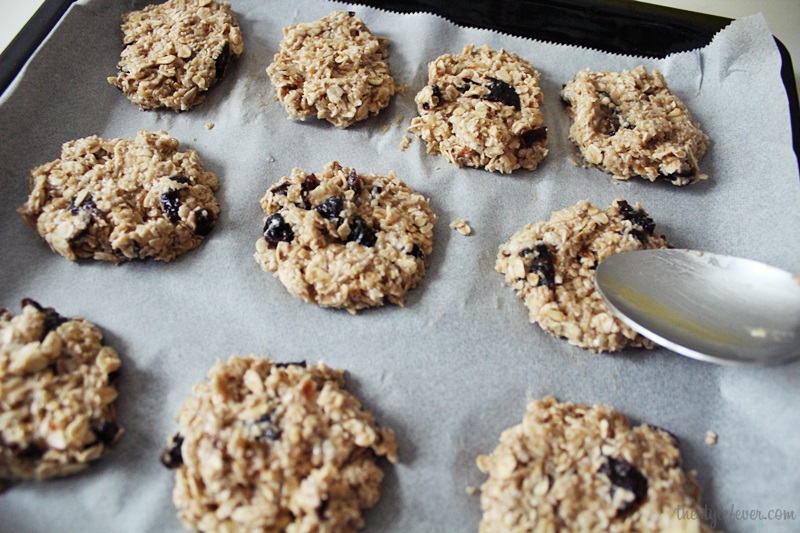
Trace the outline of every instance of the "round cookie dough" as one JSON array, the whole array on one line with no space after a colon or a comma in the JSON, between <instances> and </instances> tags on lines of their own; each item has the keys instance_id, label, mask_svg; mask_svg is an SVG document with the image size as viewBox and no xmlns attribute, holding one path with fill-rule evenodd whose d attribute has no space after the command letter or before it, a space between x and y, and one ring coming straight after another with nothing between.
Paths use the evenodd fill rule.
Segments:
<instances>
[{"instance_id":1,"label":"round cookie dough","mask_svg":"<svg viewBox=\"0 0 800 533\"><path fill-rule=\"evenodd\" d=\"M122 431L117 424L113 403L117 396L113 383L121 362L115 350L103 344L103 335L97 327L84 319L63 317L51 308L46 308L27 298L22 303L22 314L15 316L5 309L0 310L0 487L7 482L26 479L44 479L69 475L83 470L89 463L108 453Z\"/></svg>"},{"instance_id":2,"label":"round cookie dough","mask_svg":"<svg viewBox=\"0 0 800 533\"><path fill-rule=\"evenodd\" d=\"M477 457L478 468L490 476L481 488L481 506L484 514L479 529L480 533L549 531L614 532L659 531L690 532L711 532L698 518L705 515L700 499L700 489L692 475L682 471L677 439L665 430L645 424L632 428L625 416L604 406L591 407L569 403L560 403L550 396L530 403L521 424L503 432L498 446L491 454Z\"/></svg>"},{"instance_id":3,"label":"round cookie dough","mask_svg":"<svg viewBox=\"0 0 800 533\"><path fill-rule=\"evenodd\" d=\"M221 3L212 0L170 0L162 4L148 6L140 11L124 14L122 28L124 45L116 77L109 77L108 81L119 88L132 102L144 109L170 108L175 111L186 111L203 102L209 89L223 77L230 63L243 53L244 46L237 18L226 1Z\"/></svg>"},{"instance_id":4,"label":"round cookie dough","mask_svg":"<svg viewBox=\"0 0 800 533\"><path fill-rule=\"evenodd\" d=\"M161 455L162 463L177 472L173 499L185 524L199 531L311 531L352 532L363 526L362 510L374 506L379 499L383 472L375 462L379 456L396 463L396 443L393 431L377 426L371 413L363 409L358 399L345 390L344 371L327 367L323 362L313 366L302 363L275 363L259 358L233 356L225 363L218 361L209 372L207 381L196 385L177 416L179 429Z\"/></svg>"},{"instance_id":5,"label":"round cookie dough","mask_svg":"<svg viewBox=\"0 0 800 533\"><path fill-rule=\"evenodd\" d=\"M506 282L513 287L528 308L531 322L537 323L550 334L567 339L569 343L596 352L613 352L628 347L654 347L653 343L638 334L615 317L597 292L594 285L594 270L599 262L611 255L628 250L665 248L670 246L663 236L655 232L655 223L638 204L633 206L622 200L616 200L605 212L586 201L582 201L571 207L553 213L550 220L527 226L499 248L495 270L505 275Z\"/></svg>"},{"instance_id":6,"label":"round cookie dough","mask_svg":"<svg viewBox=\"0 0 800 533\"><path fill-rule=\"evenodd\" d=\"M178 152L179 142L165 133L141 131L133 140L114 139L108 140L93 136L65 143L62 148L61 158L35 168L30 177L31 195L19 211L27 223L45 239L52 249L70 260L89 258L119 263L133 259L151 258L168 261L198 246L213 227L219 213L219 205L214 193L218 187L217 175L203 170L203 165L195 151Z\"/></svg>"},{"instance_id":7,"label":"round cookie dough","mask_svg":"<svg viewBox=\"0 0 800 533\"><path fill-rule=\"evenodd\" d=\"M263 270L275 273L291 294L308 302L327 307L344 308L353 313L363 308L382 305L387 301L402 306L408 290L414 288L424 277L433 245L433 228L437 220L424 197L411 189L392 172L386 177L373 174L363 174L332 161L321 173L307 174L297 168L270 188L260 202L266 215L263 237L257 241L255 258Z\"/></svg>"},{"instance_id":8,"label":"round cookie dough","mask_svg":"<svg viewBox=\"0 0 800 533\"><path fill-rule=\"evenodd\" d=\"M569 139L576 144L586 162L620 179L628 179L636 175L651 181L662 178L676 185L686 185L708 177L698 169L698 162L707 150L709 138L692 119L684 103L671 92L662 74L654 68L651 75L642 65L632 70L619 73L582 71L562 89L561 97L567 105L572 124L569 131Z\"/></svg>"},{"instance_id":9,"label":"round cookie dough","mask_svg":"<svg viewBox=\"0 0 800 533\"><path fill-rule=\"evenodd\" d=\"M295 24L284 29L284 38L267 71L273 85L290 118L305 118L312 114L341 128L345 128L378 112L387 106L392 96L398 91L387 64L389 39L375 37L355 13L336 11L315 22Z\"/></svg>"},{"instance_id":10,"label":"round cookie dough","mask_svg":"<svg viewBox=\"0 0 800 533\"><path fill-rule=\"evenodd\" d=\"M539 74L530 63L505 50L495 51L484 45L477 49L468 44L460 54L444 54L428 65L429 82L415 97L420 116L413 119L409 129L426 143L428 153L440 153L449 161L459 167L466 166L507 173L519 168L531 170L536 168L547 153L547 133L542 112L543 98L539 85Z\"/></svg>"}]
</instances>

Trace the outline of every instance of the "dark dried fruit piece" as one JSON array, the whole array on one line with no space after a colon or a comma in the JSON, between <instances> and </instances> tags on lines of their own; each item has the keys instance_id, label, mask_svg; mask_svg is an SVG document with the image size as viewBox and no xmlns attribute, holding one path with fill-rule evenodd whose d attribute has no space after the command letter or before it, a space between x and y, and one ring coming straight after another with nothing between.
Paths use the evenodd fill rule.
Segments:
<instances>
[{"instance_id":1,"label":"dark dried fruit piece","mask_svg":"<svg viewBox=\"0 0 800 533\"><path fill-rule=\"evenodd\" d=\"M273 195L286 195L290 186L291 186L291 182L285 181L274 186L270 189Z\"/></svg>"},{"instance_id":2,"label":"dark dried fruit piece","mask_svg":"<svg viewBox=\"0 0 800 533\"><path fill-rule=\"evenodd\" d=\"M486 86L489 90L488 94L484 95L482 99L494 102L499 102L509 106L511 106L519 110L521 109L521 103L520 98L514 87L501 80L489 77L490 82Z\"/></svg>"},{"instance_id":3,"label":"dark dried fruit piece","mask_svg":"<svg viewBox=\"0 0 800 533\"><path fill-rule=\"evenodd\" d=\"M186 177L181 175L177 175L169 178L171 180L181 184L190 184L190 180Z\"/></svg>"},{"instance_id":4,"label":"dark dried fruit piece","mask_svg":"<svg viewBox=\"0 0 800 533\"><path fill-rule=\"evenodd\" d=\"M42 340L46 337L49 332L57 329L60 325L70 321L70 319L61 315L51 307L44 307L37 302L29 298L24 298L21 302L21 307L31 305L44 314Z\"/></svg>"},{"instance_id":5,"label":"dark dried fruit piece","mask_svg":"<svg viewBox=\"0 0 800 533\"><path fill-rule=\"evenodd\" d=\"M524 145L529 146L547 140L547 127L541 126L525 132L520 136Z\"/></svg>"},{"instance_id":6,"label":"dark dried fruit piece","mask_svg":"<svg viewBox=\"0 0 800 533\"><path fill-rule=\"evenodd\" d=\"M655 227L653 219L649 217L647 213L640 209L633 208L626 200L617 200L617 206L622 218L631 222L634 226L638 226L641 230L634 228L631 233L644 244L647 240L648 236L653 234Z\"/></svg>"},{"instance_id":7,"label":"dark dried fruit piece","mask_svg":"<svg viewBox=\"0 0 800 533\"><path fill-rule=\"evenodd\" d=\"M34 443L31 443L24 446L14 445L10 446L13 453L19 458L24 459L34 459L32 460L41 459L47 450Z\"/></svg>"},{"instance_id":8,"label":"dark dried fruit piece","mask_svg":"<svg viewBox=\"0 0 800 533\"><path fill-rule=\"evenodd\" d=\"M272 441L279 440L282 433L278 425L272 418L272 413L267 412L263 415L253 422L253 424L256 430L258 439L264 439Z\"/></svg>"},{"instance_id":9,"label":"dark dried fruit piece","mask_svg":"<svg viewBox=\"0 0 800 533\"><path fill-rule=\"evenodd\" d=\"M106 445L109 445L113 443L119 431L119 427L114 421L102 421L97 425L92 427L91 429L99 441Z\"/></svg>"},{"instance_id":10,"label":"dark dried fruit piece","mask_svg":"<svg viewBox=\"0 0 800 533\"><path fill-rule=\"evenodd\" d=\"M227 69L231 59L230 50L228 43L226 42L218 56L215 59L215 74L217 79L221 79L224 75Z\"/></svg>"},{"instance_id":11,"label":"dark dried fruit piece","mask_svg":"<svg viewBox=\"0 0 800 533\"><path fill-rule=\"evenodd\" d=\"M338 215L344 210L344 199L339 196L332 196L314 209L325 219L334 221L337 226L341 224L341 220Z\"/></svg>"},{"instance_id":12,"label":"dark dried fruit piece","mask_svg":"<svg viewBox=\"0 0 800 533\"><path fill-rule=\"evenodd\" d=\"M442 95L440 87L436 84L432 84L431 86L432 92L433 97L437 98L437 99L440 103L442 99Z\"/></svg>"},{"instance_id":13,"label":"dark dried fruit piece","mask_svg":"<svg viewBox=\"0 0 800 533\"><path fill-rule=\"evenodd\" d=\"M355 242L367 247L373 247L377 241L377 236L374 230L360 217L355 217L351 224L351 232L348 239L348 242Z\"/></svg>"},{"instance_id":14,"label":"dark dried fruit piece","mask_svg":"<svg viewBox=\"0 0 800 533\"><path fill-rule=\"evenodd\" d=\"M424 254L418 245L415 243L412 248L410 255L411 255L416 258L420 259L424 259Z\"/></svg>"},{"instance_id":15,"label":"dark dried fruit piece","mask_svg":"<svg viewBox=\"0 0 800 533\"><path fill-rule=\"evenodd\" d=\"M273 214L267 218L265 224L263 232L265 240L270 243L275 244L279 242L289 242L295 237L291 227L283 218L281 214Z\"/></svg>"},{"instance_id":16,"label":"dark dried fruit piece","mask_svg":"<svg viewBox=\"0 0 800 533\"><path fill-rule=\"evenodd\" d=\"M195 233L201 236L205 236L209 234L213 228L215 220L213 214L206 209L200 208L195 211Z\"/></svg>"},{"instance_id":17,"label":"dark dried fruit piece","mask_svg":"<svg viewBox=\"0 0 800 533\"><path fill-rule=\"evenodd\" d=\"M671 174L667 174L659 173L660 176L668 180L674 184L679 185L685 183L687 178L693 178L695 175L695 171L690 168L690 169L678 172Z\"/></svg>"},{"instance_id":18,"label":"dark dried fruit piece","mask_svg":"<svg viewBox=\"0 0 800 533\"><path fill-rule=\"evenodd\" d=\"M307 365L306 361L300 361L298 362L278 362L274 363L274 367L277 368L284 368L292 366L297 366L302 368L306 368L308 366Z\"/></svg>"},{"instance_id":19,"label":"dark dried fruit piece","mask_svg":"<svg viewBox=\"0 0 800 533\"><path fill-rule=\"evenodd\" d=\"M537 286L545 286L551 289L555 289L555 271L553 263L553 256L548 246L543 243L537 243L533 249L529 248L522 250L519 254L526 264L529 273L537 274L539 278Z\"/></svg>"},{"instance_id":20,"label":"dark dried fruit piece","mask_svg":"<svg viewBox=\"0 0 800 533\"><path fill-rule=\"evenodd\" d=\"M301 200L305 209L310 209L311 205L308 200L308 196L309 192L315 189L320 183L316 177L314 173L307 175L301 185Z\"/></svg>"},{"instance_id":21,"label":"dark dried fruit piece","mask_svg":"<svg viewBox=\"0 0 800 533\"><path fill-rule=\"evenodd\" d=\"M347 190L354 190L354 200L358 198L363 189L362 181L359 177L355 169L351 169L347 181Z\"/></svg>"},{"instance_id":22,"label":"dark dried fruit piece","mask_svg":"<svg viewBox=\"0 0 800 533\"><path fill-rule=\"evenodd\" d=\"M610 114L605 117L601 124L603 128L603 133L609 136L616 134L620 127L620 123L619 116L615 114Z\"/></svg>"},{"instance_id":23,"label":"dark dried fruit piece","mask_svg":"<svg viewBox=\"0 0 800 533\"><path fill-rule=\"evenodd\" d=\"M68 208L72 215L78 215L82 211L88 211L92 212L96 210L97 207L95 203L91 194L87 194L80 204L76 205L74 197L71 201Z\"/></svg>"},{"instance_id":24,"label":"dark dried fruit piece","mask_svg":"<svg viewBox=\"0 0 800 533\"><path fill-rule=\"evenodd\" d=\"M160 204L162 209L170 222L175 223L180 220L179 211L181 204L179 196L179 191L171 189L161 194L160 199Z\"/></svg>"},{"instance_id":25,"label":"dark dried fruit piece","mask_svg":"<svg viewBox=\"0 0 800 533\"><path fill-rule=\"evenodd\" d=\"M617 516L624 515L632 511L641 504L647 495L648 486L648 482L644 475L633 465L623 459L619 459L607 457L607 461L601 466L598 472L607 476L612 485L611 490L612 499L616 489L619 488L627 491L633 494L634 498L632 501L626 502L617 510Z\"/></svg>"},{"instance_id":26,"label":"dark dried fruit piece","mask_svg":"<svg viewBox=\"0 0 800 533\"><path fill-rule=\"evenodd\" d=\"M181 466L183 462L181 447L184 440L183 436L177 433L170 437L167 447L160 452L159 459L164 466L169 469L175 469Z\"/></svg>"}]
</instances>

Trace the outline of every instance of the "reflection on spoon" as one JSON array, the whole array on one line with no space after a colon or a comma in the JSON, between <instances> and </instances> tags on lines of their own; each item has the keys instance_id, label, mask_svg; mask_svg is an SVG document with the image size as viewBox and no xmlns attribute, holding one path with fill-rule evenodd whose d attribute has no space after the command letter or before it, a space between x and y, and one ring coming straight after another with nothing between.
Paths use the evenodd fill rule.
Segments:
<instances>
[{"instance_id":1,"label":"reflection on spoon","mask_svg":"<svg viewBox=\"0 0 800 533\"><path fill-rule=\"evenodd\" d=\"M683 355L701 360L722 363L747 363L774 364L800 358L800 278L780 269L751 260L698 251L669 249L624 252L608 257L599 264L594 278L597 290L614 313L634 330L658 344Z\"/></svg>"}]
</instances>

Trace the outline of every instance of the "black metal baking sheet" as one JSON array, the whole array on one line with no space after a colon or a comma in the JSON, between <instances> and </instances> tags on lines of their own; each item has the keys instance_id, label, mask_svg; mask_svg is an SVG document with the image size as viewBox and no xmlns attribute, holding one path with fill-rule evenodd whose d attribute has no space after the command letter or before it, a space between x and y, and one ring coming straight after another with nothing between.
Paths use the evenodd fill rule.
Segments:
<instances>
[{"instance_id":1,"label":"black metal baking sheet","mask_svg":"<svg viewBox=\"0 0 800 533\"><path fill-rule=\"evenodd\" d=\"M627 0L473 0L462 2L447 0L355 0L356 3L398 12L428 12L442 16L460 25L491 29L519 36L603 50L608 52L653 57L663 57L672 53L694 49L708 44L716 33L730 23L732 19ZM75 0L45 0L41 7L0 56L0 94L5 91L31 56ZM789 103L795 153L800 155L800 106L791 57L784 44L775 39L783 60L781 73Z\"/></svg>"}]
</instances>

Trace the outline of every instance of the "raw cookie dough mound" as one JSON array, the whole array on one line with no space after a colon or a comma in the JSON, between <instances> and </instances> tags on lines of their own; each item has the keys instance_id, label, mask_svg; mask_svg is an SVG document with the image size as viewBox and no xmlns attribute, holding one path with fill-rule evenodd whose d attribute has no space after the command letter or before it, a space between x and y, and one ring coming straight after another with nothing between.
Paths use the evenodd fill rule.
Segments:
<instances>
[{"instance_id":1,"label":"raw cookie dough mound","mask_svg":"<svg viewBox=\"0 0 800 533\"><path fill-rule=\"evenodd\" d=\"M212 228L219 213L219 205L214 193L219 188L216 174L204 171L202 163L195 151L178 152L179 142L165 133L141 131L133 140L114 139L108 140L93 136L65 143L62 148L61 158L35 168L30 177L32 192L26 203L18 210L25 220L45 239L52 249L70 260L89 258L119 263L133 259L152 258L167 261L199 245Z\"/></svg>"},{"instance_id":2,"label":"raw cookie dough mound","mask_svg":"<svg viewBox=\"0 0 800 533\"><path fill-rule=\"evenodd\" d=\"M263 237L257 241L255 258L263 270L275 273L291 294L306 301L326 307L344 308L353 313L362 308L383 305L385 301L400 305L404 302L407 291L415 287L425 275L433 245L433 228L438 218L431 210L426 199L406 185L391 171L387 177L371 174L363 174L332 161L321 173L307 174L297 168L270 188L260 202L266 215Z\"/></svg>"},{"instance_id":3,"label":"raw cookie dough mound","mask_svg":"<svg viewBox=\"0 0 800 533\"><path fill-rule=\"evenodd\" d=\"M274 363L264 359L249 357L230 357L227 363L219 361L211 368L207 381L196 385L178 415L178 429L161 455L162 464L177 471L173 499L185 524L199 531L221 531L352 532L363 526L362 510L374 506L379 499L383 473L375 461L382 456L396 463L396 443L393 431L377 426L371 413L363 409L358 399L345 390L344 371L327 367L323 362L311 367L301 363Z\"/></svg>"},{"instance_id":4,"label":"raw cookie dough mound","mask_svg":"<svg viewBox=\"0 0 800 533\"><path fill-rule=\"evenodd\" d=\"M289 117L304 119L310 115L326 120L340 128L345 128L378 112L386 106L397 90L387 62L389 39L375 37L355 13L336 11L315 22L295 24L284 29L284 37L267 72Z\"/></svg>"},{"instance_id":5,"label":"raw cookie dough mound","mask_svg":"<svg viewBox=\"0 0 800 533\"><path fill-rule=\"evenodd\" d=\"M547 154L547 133L541 109L543 98L539 85L539 74L530 63L505 50L495 51L484 45L477 49L468 44L460 54L445 54L428 65L428 85L421 90L415 98L420 116L414 118L409 129L426 143L428 153L440 153L449 161L460 167L466 166L507 173L519 168L534 170Z\"/></svg>"},{"instance_id":6,"label":"raw cookie dough mound","mask_svg":"<svg viewBox=\"0 0 800 533\"><path fill-rule=\"evenodd\" d=\"M579 202L574 206L553 213L550 220L527 226L499 248L495 270L505 275L506 282L514 288L529 310L530 320L555 336L565 338L572 344L596 352L612 352L628 347L654 347L650 341L636 333L614 316L595 289L594 282L594 270L599 262L609 256L622 251L670 247L666 239L655 231L655 223L638 204L632 206L623 200L617 200L605 212L585 201Z\"/></svg>"},{"instance_id":7,"label":"raw cookie dough mound","mask_svg":"<svg viewBox=\"0 0 800 533\"><path fill-rule=\"evenodd\" d=\"M710 532L709 528L698 519L703 516L699 488L692 475L682 471L677 439L664 430L645 424L632 428L624 415L602 406L591 407L558 402L550 396L530 404L522 423L503 432L498 446L490 455L477 457L478 468L490 476L481 488L482 521L479 529L480 533L551 531L612 532Z\"/></svg>"},{"instance_id":8,"label":"raw cookie dough mound","mask_svg":"<svg viewBox=\"0 0 800 533\"><path fill-rule=\"evenodd\" d=\"M642 65L633 70L620 73L580 71L564 88L561 94L573 122L568 136L578 147L585 161L620 179L628 179L636 175L654 182L659 177L677 185L686 185L708 177L699 171L698 164L709 144L709 139L692 119L684 103L670 91L662 74L654 68L651 75Z\"/></svg>"},{"instance_id":9,"label":"raw cookie dough mound","mask_svg":"<svg viewBox=\"0 0 800 533\"><path fill-rule=\"evenodd\" d=\"M108 453L122 431L116 423L113 403L117 396L113 383L121 362L115 350L103 344L103 335L96 326L83 319L63 317L51 308L46 308L27 298L22 303L22 313L16 317L4 309L0 311L0 487L6 482L25 479L44 479L69 475L85 469L88 463Z\"/></svg>"},{"instance_id":10,"label":"raw cookie dough mound","mask_svg":"<svg viewBox=\"0 0 800 533\"><path fill-rule=\"evenodd\" d=\"M209 89L224 76L229 64L243 53L244 46L237 18L227 2L218 3L212 0L170 0L162 4L149 6L140 11L130 12L123 16L122 33L125 46L118 64L119 74L107 80L126 94L130 101L144 109L170 108L176 111L186 111L203 102Z\"/></svg>"}]
</instances>

